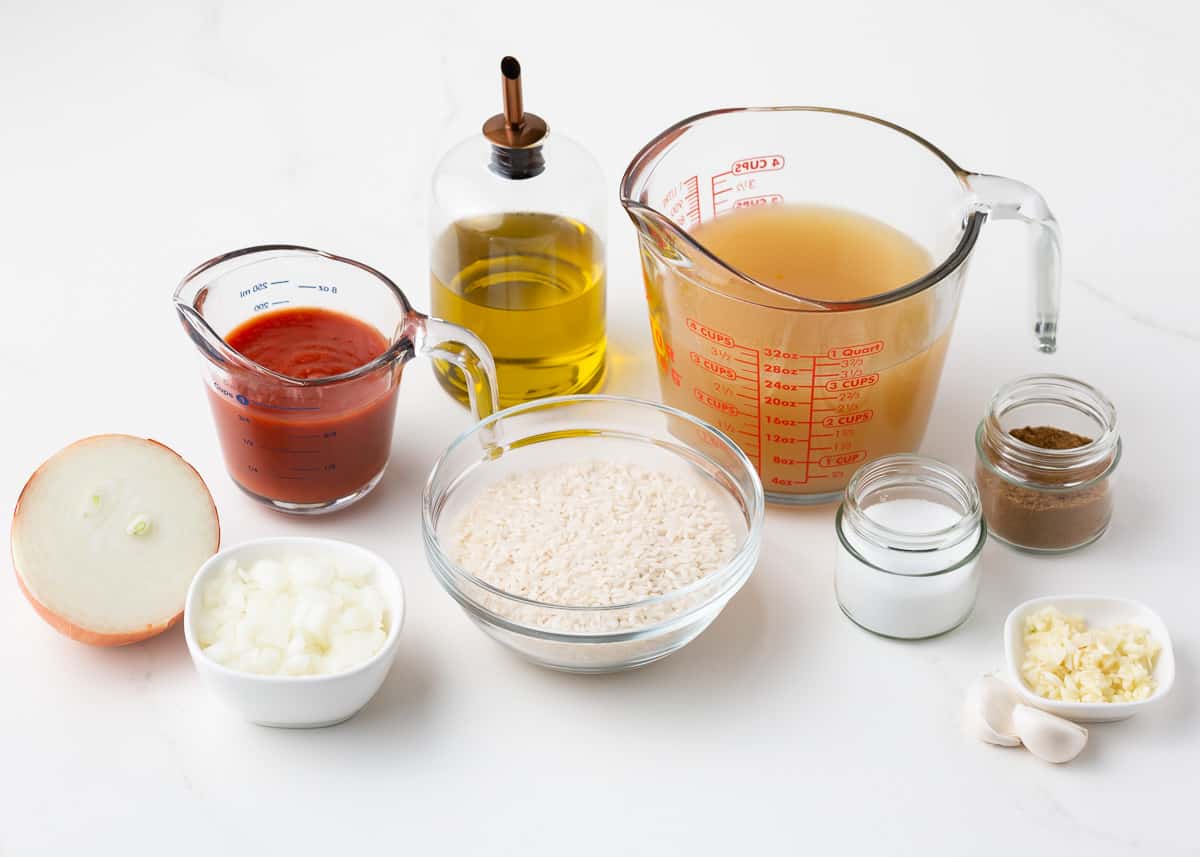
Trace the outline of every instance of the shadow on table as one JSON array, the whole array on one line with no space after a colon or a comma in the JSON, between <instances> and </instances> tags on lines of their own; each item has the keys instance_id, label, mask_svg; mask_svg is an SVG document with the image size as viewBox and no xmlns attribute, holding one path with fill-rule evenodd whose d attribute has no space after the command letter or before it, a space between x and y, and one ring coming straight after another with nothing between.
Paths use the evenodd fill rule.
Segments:
<instances>
[{"instance_id":1,"label":"shadow on table","mask_svg":"<svg viewBox=\"0 0 1200 857\"><path fill-rule=\"evenodd\" d=\"M404 644L413 642L406 640L399 646L394 664L380 689L370 702L346 724L357 729L371 730L382 729L391 730L407 721L419 721L424 717L434 691L433 662L428 652L417 646Z\"/></svg>"}]
</instances>

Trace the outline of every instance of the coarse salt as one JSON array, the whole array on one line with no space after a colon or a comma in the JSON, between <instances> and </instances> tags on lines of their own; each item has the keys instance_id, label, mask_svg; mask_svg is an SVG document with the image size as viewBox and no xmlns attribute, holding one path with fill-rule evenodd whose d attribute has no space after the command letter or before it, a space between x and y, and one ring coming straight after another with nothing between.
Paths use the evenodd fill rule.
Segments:
<instances>
[{"instance_id":1,"label":"coarse salt","mask_svg":"<svg viewBox=\"0 0 1200 857\"><path fill-rule=\"evenodd\" d=\"M902 454L882 457L863 465L849 481L836 521L839 543L835 563L835 590L839 605L849 618L870 631L893 638L920 639L948 632L966 620L974 605L979 579L978 559L984 536L977 490L971 481L946 463L918 455Z\"/></svg>"}]
</instances>

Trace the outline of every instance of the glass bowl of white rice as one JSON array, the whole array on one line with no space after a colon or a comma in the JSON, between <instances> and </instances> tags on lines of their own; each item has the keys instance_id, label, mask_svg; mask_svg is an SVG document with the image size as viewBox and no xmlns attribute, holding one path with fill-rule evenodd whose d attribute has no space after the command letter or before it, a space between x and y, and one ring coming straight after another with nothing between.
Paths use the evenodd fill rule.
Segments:
<instances>
[{"instance_id":1,"label":"glass bowl of white rice","mask_svg":"<svg viewBox=\"0 0 1200 857\"><path fill-rule=\"evenodd\" d=\"M754 465L730 438L711 425L665 405L627 397L580 395L537 400L500 411L456 439L437 461L424 490L422 527L428 559L437 579L481 629L498 642L537 665L577 673L606 673L647 665L683 647L707 627L749 578L760 555L765 495Z\"/></svg>"}]
</instances>

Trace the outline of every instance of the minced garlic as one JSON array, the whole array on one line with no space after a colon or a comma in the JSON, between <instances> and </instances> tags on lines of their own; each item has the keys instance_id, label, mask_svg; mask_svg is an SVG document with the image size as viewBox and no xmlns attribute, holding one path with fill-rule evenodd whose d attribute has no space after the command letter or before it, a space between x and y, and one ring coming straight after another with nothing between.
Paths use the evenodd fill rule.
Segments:
<instances>
[{"instance_id":1,"label":"minced garlic","mask_svg":"<svg viewBox=\"0 0 1200 857\"><path fill-rule=\"evenodd\" d=\"M1026 684L1042 698L1074 702L1127 702L1144 700L1153 694L1157 686L1152 674L1161 646L1144 627L1125 623L1104 629L1088 630L1083 618L1065 615L1055 607L1047 607L1025 618L1023 632L1025 651L1021 672Z\"/></svg>"}]
</instances>

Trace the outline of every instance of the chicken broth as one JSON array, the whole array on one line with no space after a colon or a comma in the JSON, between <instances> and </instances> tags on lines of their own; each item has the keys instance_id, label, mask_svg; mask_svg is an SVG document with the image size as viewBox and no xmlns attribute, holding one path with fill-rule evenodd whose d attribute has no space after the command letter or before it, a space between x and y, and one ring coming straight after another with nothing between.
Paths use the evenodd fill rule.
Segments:
<instances>
[{"instance_id":1,"label":"chicken broth","mask_svg":"<svg viewBox=\"0 0 1200 857\"><path fill-rule=\"evenodd\" d=\"M868 309L852 303L898 289L930 273L935 263L926 248L887 224L848 210L820 206L780 205L737 210L694 227L690 235L725 266L705 260L691 270L658 263L650 253L643 258L646 287L664 402L706 418L735 439L759 469L769 495L821 495L839 492L860 462L891 453L914 451L922 440L944 359L956 301L938 301L935 287ZM822 302L849 302L845 308L806 307L791 296ZM731 274L726 265L769 289Z\"/></svg>"}]
</instances>

